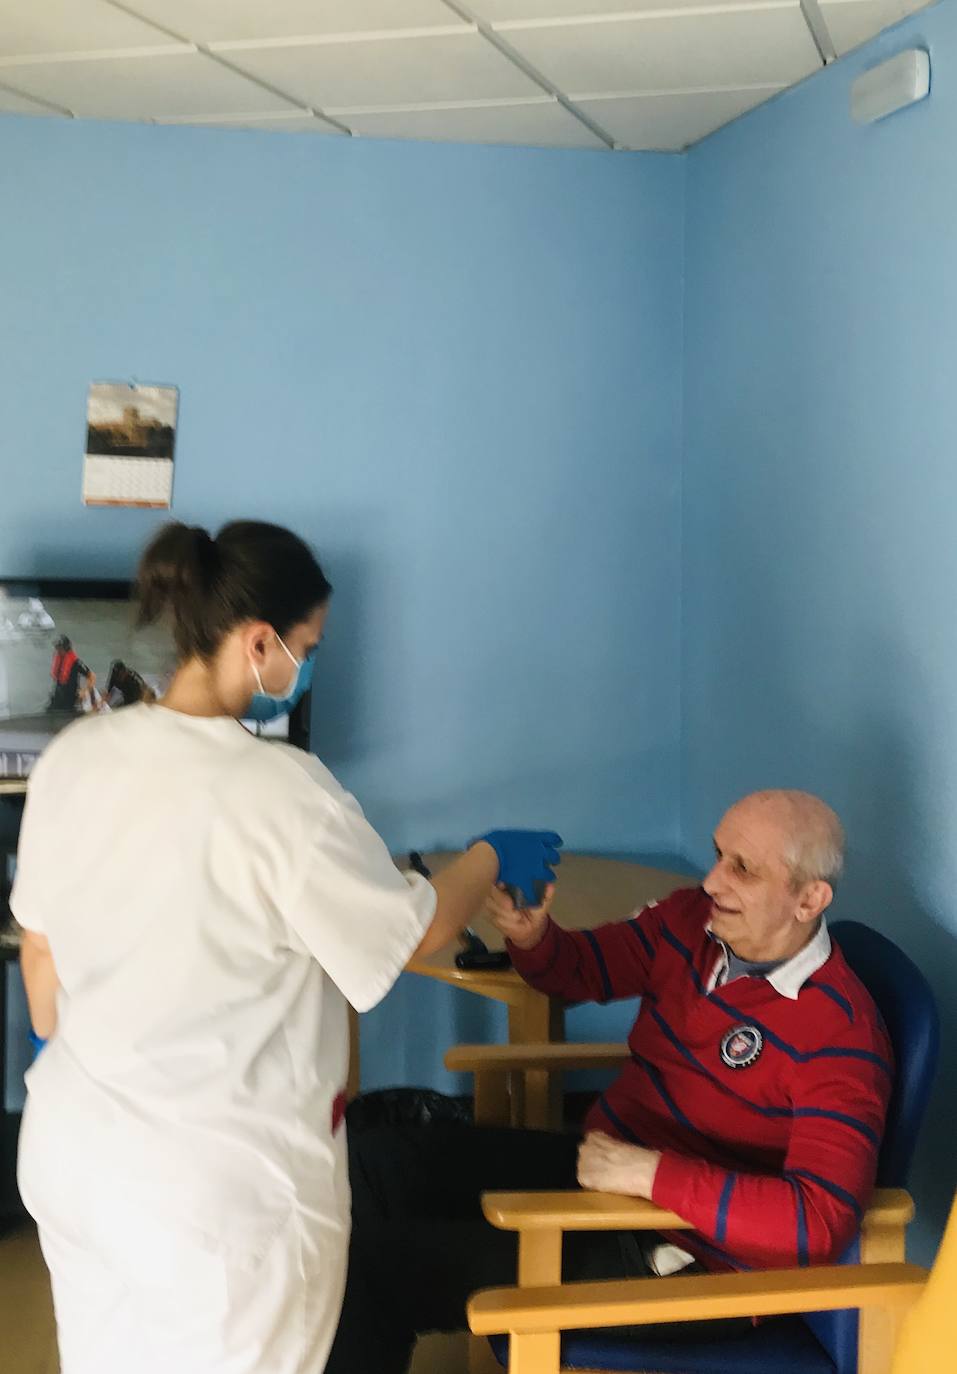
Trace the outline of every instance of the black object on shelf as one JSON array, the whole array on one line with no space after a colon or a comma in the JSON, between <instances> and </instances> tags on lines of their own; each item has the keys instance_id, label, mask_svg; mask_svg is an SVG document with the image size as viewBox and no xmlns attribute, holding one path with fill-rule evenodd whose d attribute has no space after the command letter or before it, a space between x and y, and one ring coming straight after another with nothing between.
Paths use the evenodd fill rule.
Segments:
<instances>
[{"instance_id":1,"label":"black object on shelf","mask_svg":"<svg viewBox=\"0 0 957 1374\"><path fill-rule=\"evenodd\" d=\"M466 948L455 956L455 966L461 970L503 970L511 967L511 959L506 951L489 951L484 942L471 928L466 928L460 936Z\"/></svg>"}]
</instances>

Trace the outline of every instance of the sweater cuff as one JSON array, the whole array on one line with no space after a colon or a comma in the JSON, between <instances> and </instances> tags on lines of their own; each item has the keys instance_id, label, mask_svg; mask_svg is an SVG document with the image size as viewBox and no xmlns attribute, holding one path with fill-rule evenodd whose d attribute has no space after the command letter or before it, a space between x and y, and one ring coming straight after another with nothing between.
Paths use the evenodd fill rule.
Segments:
<instances>
[{"instance_id":1,"label":"sweater cuff","mask_svg":"<svg viewBox=\"0 0 957 1374\"><path fill-rule=\"evenodd\" d=\"M530 949L519 948L510 941L506 941L506 947L512 961L513 966L521 976L531 978L547 973L554 964L558 952L559 938L559 929L549 916L544 935L539 943Z\"/></svg>"},{"instance_id":2,"label":"sweater cuff","mask_svg":"<svg viewBox=\"0 0 957 1374\"><path fill-rule=\"evenodd\" d=\"M693 1168L694 1162L676 1152L665 1150L661 1154L654 1181L651 1199L656 1205L684 1216L687 1188L689 1180L689 1166Z\"/></svg>"}]
</instances>

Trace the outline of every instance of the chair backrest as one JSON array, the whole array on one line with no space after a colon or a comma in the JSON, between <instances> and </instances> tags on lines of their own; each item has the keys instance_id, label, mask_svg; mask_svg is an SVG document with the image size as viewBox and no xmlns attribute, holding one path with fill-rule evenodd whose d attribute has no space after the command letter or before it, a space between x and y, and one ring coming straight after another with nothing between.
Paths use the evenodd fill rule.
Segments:
<instances>
[{"instance_id":1,"label":"chair backrest","mask_svg":"<svg viewBox=\"0 0 957 1374\"><path fill-rule=\"evenodd\" d=\"M939 1052L939 1019L934 995L920 970L895 943L867 925L850 920L833 923L829 931L853 971L869 991L885 1023L894 1052L896 1071L877 1171L877 1186L905 1187L923 1116L927 1107ZM808 1314L804 1318L823 1347L827 1350L840 1374L856 1370L859 1320L857 1310ZM861 1256L857 1239L841 1259L854 1264Z\"/></svg>"},{"instance_id":2,"label":"chair backrest","mask_svg":"<svg viewBox=\"0 0 957 1374\"><path fill-rule=\"evenodd\" d=\"M878 1166L877 1184L886 1187L905 1187L920 1127L927 1106L937 1064L940 1037L939 1020L934 994L920 970L896 944L875 930L857 921L837 921L830 930L851 968L871 994L886 1025L896 1059L896 1074Z\"/></svg>"}]
</instances>

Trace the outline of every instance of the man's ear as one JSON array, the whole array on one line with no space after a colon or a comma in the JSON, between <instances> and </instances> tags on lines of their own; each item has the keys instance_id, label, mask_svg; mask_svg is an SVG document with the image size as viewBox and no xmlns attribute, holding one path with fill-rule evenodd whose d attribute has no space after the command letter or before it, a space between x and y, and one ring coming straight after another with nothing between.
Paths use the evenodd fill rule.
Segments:
<instances>
[{"instance_id":1,"label":"man's ear","mask_svg":"<svg viewBox=\"0 0 957 1374\"><path fill-rule=\"evenodd\" d=\"M799 922L807 923L818 919L831 903L833 899L833 890L830 884L823 880L816 880L806 884L801 892L796 918Z\"/></svg>"}]
</instances>

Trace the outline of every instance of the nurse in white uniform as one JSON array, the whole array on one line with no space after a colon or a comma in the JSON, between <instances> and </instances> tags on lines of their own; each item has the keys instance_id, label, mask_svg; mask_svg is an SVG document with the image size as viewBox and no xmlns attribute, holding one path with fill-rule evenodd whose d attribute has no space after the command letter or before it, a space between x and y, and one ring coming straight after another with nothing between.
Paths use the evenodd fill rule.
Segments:
<instances>
[{"instance_id":1,"label":"nurse in white uniform","mask_svg":"<svg viewBox=\"0 0 957 1374\"><path fill-rule=\"evenodd\" d=\"M308 684L331 589L308 546L285 529L240 521L217 535L173 524L159 532L140 565L140 604L144 621L170 619L180 667L160 705L139 704L77 722L48 747L30 782L12 906L25 931L22 960L34 1029L51 1040L30 1072L20 1148L21 1195L36 1220L52 1279L62 1374L321 1374L335 1331L344 1284L350 1208L342 1118L348 1054L347 1002L365 1012L386 994L413 953L439 949L473 919L496 880L525 888L550 877L557 835L494 831L433 879L401 875L355 801L312 755L249 735L238 720L288 709Z\"/></svg>"}]
</instances>

